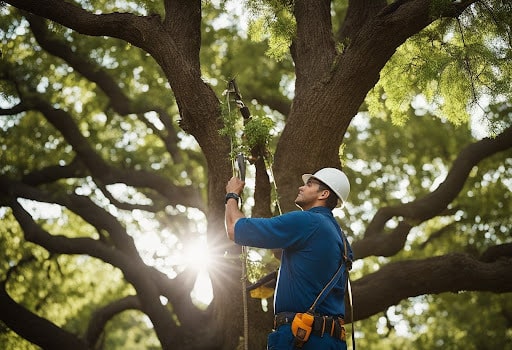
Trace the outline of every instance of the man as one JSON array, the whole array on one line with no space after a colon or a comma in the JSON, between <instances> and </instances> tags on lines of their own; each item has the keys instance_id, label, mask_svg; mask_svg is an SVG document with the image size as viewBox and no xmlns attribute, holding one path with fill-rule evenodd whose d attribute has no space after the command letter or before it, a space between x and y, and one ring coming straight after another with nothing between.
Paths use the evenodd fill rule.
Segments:
<instances>
[{"instance_id":1,"label":"man","mask_svg":"<svg viewBox=\"0 0 512 350\"><path fill-rule=\"evenodd\" d=\"M225 213L227 236L239 245L271 249L281 248L283 251L274 300L274 310L275 314L274 331L268 335L268 349L278 350L291 349L302 346L304 350L331 350L346 349L345 334L343 319L345 312L344 298L347 274L346 268L347 260L352 261L352 251L331 211L340 203L346 202L350 189L348 178L342 171L334 168L324 168L313 174L304 174L302 178L304 185L300 187L295 203L303 211L294 211L272 218L246 218L239 209L238 200L246 183L235 177L231 178L226 186L226 206ZM320 303L315 305L312 320L312 330L306 341L301 341L304 335L294 329L296 336L292 333L292 324L295 317L307 312L336 273L341 264L341 277L331 284L335 285Z\"/></svg>"}]
</instances>

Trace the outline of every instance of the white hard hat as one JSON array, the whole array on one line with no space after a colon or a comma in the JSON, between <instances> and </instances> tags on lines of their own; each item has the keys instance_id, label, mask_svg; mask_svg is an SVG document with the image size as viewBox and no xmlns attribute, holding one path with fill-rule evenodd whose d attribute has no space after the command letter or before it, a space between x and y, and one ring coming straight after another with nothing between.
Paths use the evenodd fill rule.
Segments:
<instances>
[{"instance_id":1,"label":"white hard hat","mask_svg":"<svg viewBox=\"0 0 512 350\"><path fill-rule=\"evenodd\" d=\"M350 191L350 184L348 178L343 171L335 168L324 168L319 170L313 174L303 174L302 177L304 184L312 177L317 179L329 187L337 196L345 204Z\"/></svg>"}]
</instances>

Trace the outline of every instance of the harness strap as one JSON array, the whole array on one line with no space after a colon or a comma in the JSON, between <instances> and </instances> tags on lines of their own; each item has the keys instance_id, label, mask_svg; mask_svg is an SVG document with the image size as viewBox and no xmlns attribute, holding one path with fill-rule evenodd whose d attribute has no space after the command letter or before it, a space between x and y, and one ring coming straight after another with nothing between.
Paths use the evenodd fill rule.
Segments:
<instances>
[{"instance_id":1,"label":"harness strap","mask_svg":"<svg viewBox=\"0 0 512 350\"><path fill-rule=\"evenodd\" d=\"M349 271L352 267L352 261L348 257L348 243L345 236L341 230L336 222L333 223L340 234L343 241L344 248L344 252L343 256L342 261L336 272L329 282L325 286L320 292L309 309L309 312L314 313L314 308L315 310L317 304L321 304L321 303L329 293L339 279L342 273L342 268L344 264L346 265L347 277L347 282L348 280Z\"/></svg>"},{"instance_id":2,"label":"harness strap","mask_svg":"<svg viewBox=\"0 0 512 350\"><path fill-rule=\"evenodd\" d=\"M349 302L351 315L351 335L353 350L356 350L354 321L353 304L352 292L351 287L349 273L352 268L352 260L348 256L348 243L346 238L343 232L339 227L337 223L334 223L342 238L344 247L344 252L343 256L342 261L335 274L331 279L321 291L307 312L314 313L315 306L321 303L325 298L337 282L341 276L342 268L345 263L346 267L346 274L347 272L345 287L345 291L348 295ZM332 327L331 332L331 337L334 330ZM345 335L343 335L343 340L345 340ZM345 331L344 327L342 331ZM331 326L334 327L334 324ZM324 333L322 330L322 334Z\"/></svg>"}]
</instances>

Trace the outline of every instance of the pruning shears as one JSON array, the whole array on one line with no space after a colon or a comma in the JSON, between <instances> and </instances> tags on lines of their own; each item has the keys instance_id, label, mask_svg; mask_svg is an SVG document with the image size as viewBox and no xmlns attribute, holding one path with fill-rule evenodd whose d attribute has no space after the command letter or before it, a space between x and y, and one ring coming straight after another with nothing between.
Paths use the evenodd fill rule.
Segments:
<instances>
[{"instance_id":1,"label":"pruning shears","mask_svg":"<svg viewBox=\"0 0 512 350\"><path fill-rule=\"evenodd\" d=\"M250 118L250 112L247 106L243 103L241 95L235 80L233 77L228 83L228 91L229 93L233 93L235 98L235 102L240 110L241 114L245 121Z\"/></svg>"}]
</instances>

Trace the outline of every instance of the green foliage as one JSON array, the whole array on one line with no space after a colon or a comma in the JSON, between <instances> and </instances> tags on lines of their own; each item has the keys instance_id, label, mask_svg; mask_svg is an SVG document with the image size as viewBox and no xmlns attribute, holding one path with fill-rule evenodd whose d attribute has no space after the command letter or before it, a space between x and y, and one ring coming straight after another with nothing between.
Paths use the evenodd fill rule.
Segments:
<instances>
[{"instance_id":1,"label":"green foliage","mask_svg":"<svg viewBox=\"0 0 512 350\"><path fill-rule=\"evenodd\" d=\"M28 350L39 350L41 348L27 341L23 338L17 334L13 332L4 326L0 320L0 343L3 347L5 349Z\"/></svg>"},{"instance_id":2,"label":"green foliage","mask_svg":"<svg viewBox=\"0 0 512 350\"><path fill-rule=\"evenodd\" d=\"M274 126L274 122L270 117L266 116L253 116L250 120L245 126L245 136L247 140L248 147L251 148L259 145L266 147L268 144L271 136L270 131Z\"/></svg>"},{"instance_id":3,"label":"green foliage","mask_svg":"<svg viewBox=\"0 0 512 350\"><path fill-rule=\"evenodd\" d=\"M169 151L158 133L164 133L163 127L155 113L120 115L112 108L111 102L97 84L90 82L60 59L45 52L36 42L22 17L10 6L8 13L2 12L0 27L2 39L2 61L0 74L2 78L2 108L12 107L19 103L17 87L26 95L37 92L56 109L63 110L76 124L89 145L108 163L122 169L142 169L155 172L180 184L200 184L204 177L204 160L192 142L181 135L184 145L176 148L182 162L172 162ZM8 292L17 301L36 314L79 336L83 336L94 311L126 295L134 294L133 288L128 285L120 271L105 263L87 256L53 256L41 247L26 242L18 225L8 210L0 207L0 278L4 280L9 272ZM76 53L90 63L97 64L117 83L136 109L150 103L166 112L171 126L165 133L178 130L178 112L162 71L148 55L138 48L116 39L85 37L53 23L49 28L52 34L65 34ZM20 178L25 174L50 166L70 164L75 155L74 150L40 112L30 111L10 116L0 115L0 173L11 178ZM145 256L153 256L151 261L172 275L183 270L182 264L171 264L156 254L154 246L150 249L144 240L153 228L164 246L169 247L170 255L177 255L182 247L176 243L180 237L195 237L199 229L188 225L191 221L189 212L171 208L157 215L128 212L114 209L90 177L64 179L55 184L40 186L51 193L58 194L75 193L89 197L107 211L111 211L135 238ZM145 315L130 312L121 314L109 323L102 340L106 348L159 348L153 328ZM40 225L52 234L70 237L87 237L98 239L100 233L82 219L61 207L49 209L42 204L23 202L24 207L33 209L32 213ZM0 342L2 349L37 349L0 324ZM124 192L116 189L112 194L126 203L148 203L148 198L143 195L144 189L136 192L126 188ZM100 11L146 11L138 5L134 10L127 7L109 7L113 2L104 2L106 7L102 9L100 2L93 6ZM6 82L5 77L16 77L18 85ZM147 3L162 6L160 1ZM168 217L174 209L172 223ZM107 245L109 238L101 237ZM49 215L55 209L55 216Z\"/></svg>"},{"instance_id":4,"label":"green foliage","mask_svg":"<svg viewBox=\"0 0 512 350\"><path fill-rule=\"evenodd\" d=\"M223 119L223 128L218 131L221 135L229 137L232 145L231 149L232 153L231 157L234 158L237 152L241 151L243 147L241 138L243 130L243 120L236 106L231 106L232 102L227 99L225 104L221 105L221 115Z\"/></svg>"},{"instance_id":5,"label":"green foliage","mask_svg":"<svg viewBox=\"0 0 512 350\"><path fill-rule=\"evenodd\" d=\"M264 276L270 271L276 271L279 266L279 261L271 254L267 251L262 249L251 248L248 253L247 266L247 276L250 283L254 283L255 282Z\"/></svg>"},{"instance_id":6,"label":"green foliage","mask_svg":"<svg viewBox=\"0 0 512 350\"><path fill-rule=\"evenodd\" d=\"M271 57L279 61L285 58L289 53L289 47L295 34L296 26L295 20L291 12L291 2L278 0L247 0L247 5L251 12L252 18L248 33L252 40L257 41L262 41L267 39L269 48L266 53Z\"/></svg>"},{"instance_id":7,"label":"green foliage","mask_svg":"<svg viewBox=\"0 0 512 350\"><path fill-rule=\"evenodd\" d=\"M219 133L230 138L232 145L232 152L231 157L234 158L238 152L248 152L253 148L258 146L262 147L266 152L271 138L271 130L274 128L275 124L271 117L267 116L253 115L246 122L242 117L237 107L234 102L230 100L231 93L227 92L226 103L221 106L222 110L221 117L222 115L224 127L218 131Z\"/></svg>"},{"instance_id":8,"label":"green foliage","mask_svg":"<svg viewBox=\"0 0 512 350\"><path fill-rule=\"evenodd\" d=\"M4 130L0 130L0 136L2 143L6 149L15 149L22 139L25 147L19 148L18 153L6 152L0 154L1 163L0 170L4 173L9 173L12 175L20 175L19 171L30 171L54 164L60 160L65 161L70 161L71 157L69 153L70 148L55 131L51 124L46 123L42 117L36 113L29 112L23 118L19 117L12 118L10 123L4 123ZM41 147L42 144L47 147Z\"/></svg>"},{"instance_id":9,"label":"green foliage","mask_svg":"<svg viewBox=\"0 0 512 350\"><path fill-rule=\"evenodd\" d=\"M475 110L486 110L485 101L490 99L490 104L500 102L511 97L510 81L512 81L510 62L510 46L507 45L509 32L498 25L495 17L506 11L506 5L494 7L492 12L484 6L477 5L464 13L459 19L445 19L435 22L402 45L381 72L381 79L367 97L367 101L371 115L381 115L383 104L391 113L393 123L402 126L408 117L407 111L417 95L422 94L434 114L440 118L444 118L457 125L464 123ZM442 7L446 5L446 0L435 3Z\"/></svg>"},{"instance_id":10,"label":"green foliage","mask_svg":"<svg viewBox=\"0 0 512 350\"><path fill-rule=\"evenodd\" d=\"M147 317L139 311L133 310L129 310L118 315L111 320L107 326L102 341L103 347L106 349L119 349L136 350L140 349L155 350L161 349L161 345L156 337L151 324Z\"/></svg>"}]
</instances>

